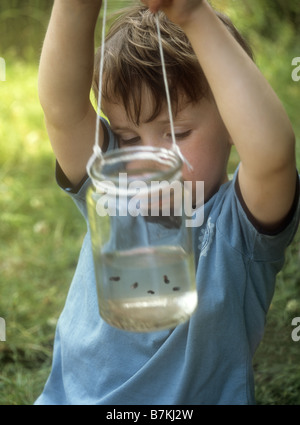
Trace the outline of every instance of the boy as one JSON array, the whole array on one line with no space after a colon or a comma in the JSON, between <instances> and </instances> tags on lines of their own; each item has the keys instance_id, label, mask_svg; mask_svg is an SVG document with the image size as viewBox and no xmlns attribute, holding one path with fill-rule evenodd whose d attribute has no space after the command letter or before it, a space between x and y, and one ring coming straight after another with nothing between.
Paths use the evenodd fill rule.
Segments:
<instances>
[{"instance_id":1,"label":"boy","mask_svg":"<svg viewBox=\"0 0 300 425\"><path fill-rule=\"evenodd\" d=\"M173 108L176 139L182 153L192 166L192 171L184 165L183 176L188 181L205 181L205 220L202 226L193 230L199 305L191 320L173 329L145 334L126 332L111 327L99 318L89 231L85 239L72 285L56 331L52 372L37 404L249 404L255 403L252 362L252 357L262 337L266 314L273 295L276 275L284 264L284 250L295 234L299 220L299 183L295 162L295 137L288 118L275 94L254 64L242 39L228 21L215 13L206 0L150 0L117 21L108 37L105 56L103 94L103 110L111 125L103 119L99 137L104 151L115 146L154 145L170 147L170 127L164 95L156 33L154 13L163 11L168 19L159 13ZM92 153L95 129L95 113L89 99L94 70L94 29L101 4L101 0L56 0L42 52L39 79L39 91L50 139L57 159L57 177L60 185L70 192L77 205L86 218L85 194L89 181L86 176L86 164ZM236 145L241 161L232 181L228 181L226 169L231 145ZM93 85L97 92L96 77Z\"/></svg>"}]
</instances>

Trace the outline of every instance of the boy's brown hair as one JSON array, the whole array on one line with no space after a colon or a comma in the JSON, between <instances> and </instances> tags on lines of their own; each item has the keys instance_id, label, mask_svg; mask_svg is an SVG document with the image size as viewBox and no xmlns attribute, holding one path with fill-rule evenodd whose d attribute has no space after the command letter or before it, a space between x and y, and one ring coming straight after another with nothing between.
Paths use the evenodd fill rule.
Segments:
<instances>
[{"instance_id":1,"label":"boy's brown hair","mask_svg":"<svg viewBox=\"0 0 300 425\"><path fill-rule=\"evenodd\" d=\"M166 101L166 97L159 48L159 43L155 17L146 6L135 6L129 8L115 20L110 29L106 38L104 65L104 72L102 96L109 101L123 104L127 111L128 117L139 126L143 97L143 88L147 87L152 97L154 107L151 115L148 119L148 123L157 117ZM181 28L169 21L161 11L159 17L163 48L171 100L175 113L182 98L187 102L197 102L203 97L208 97L210 92L207 81L196 56L188 39ZM216 14L252 59L252 51L246 42L234 26L228 17L216 11ZM101 49L96 52L93 85L93 90L96 97L98 96L99 78L99 68Z\"/></svg>"}]
</instances>

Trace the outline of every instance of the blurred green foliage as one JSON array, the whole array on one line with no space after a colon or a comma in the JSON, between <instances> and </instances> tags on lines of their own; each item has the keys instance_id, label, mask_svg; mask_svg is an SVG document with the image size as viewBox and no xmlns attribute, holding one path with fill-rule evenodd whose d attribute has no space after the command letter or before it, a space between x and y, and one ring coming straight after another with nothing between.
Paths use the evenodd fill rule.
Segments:
<instances>
[{"instance_id":1,"label":"blurred green foliage","mask_svg":"<svg viewBox=\"0 0 300 425\"><path fill-rule=\"evenodd\" d=\"M53 0L1 0L0 5L0 54L6 54L10 52L25 58L38 58L40 51L43 38L43 34L46 28L53 2ZM283 23L288 24L295 36L300 27L300 2L293 0L245 0L241 1L227 0L212 0L211 3L217 8L230 11L230 16L235 18L240 28L245 28L247 32L251 31L276 42L280 37ZM123 6L133 3L127 0L114 0L109 3L109 8L116 10ZM298 48L299 46L299 36L298 38Z\"/></svg>"},{"instance_id":2,"label":"blurred green foliage","mask_svg":"<svg viewBox=\"0 0 300 425\"><path fill-rule=\"evenodd\" d=\"M26 1L16 0L2 0L0 3L0 55L3 57L12 56L29 60L37 60L40 54L43 38L43 34L45 33L53 1L45 0L30 0Z\"/></svg>"}]
</instances>

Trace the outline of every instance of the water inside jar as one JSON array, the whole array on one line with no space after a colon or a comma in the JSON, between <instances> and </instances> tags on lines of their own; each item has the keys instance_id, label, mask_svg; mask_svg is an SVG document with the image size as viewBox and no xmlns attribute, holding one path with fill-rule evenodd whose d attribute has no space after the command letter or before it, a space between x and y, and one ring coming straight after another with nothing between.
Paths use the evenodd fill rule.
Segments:
<instances>
[{"instance_id":1,"label":"water inside jar","mask_svg":"<svg viewBox=\"0 0 300 425\"><path fill-rule=\"evenodd\" d=\"M123 329L139 332L171 328L188 319L195 309L197 304L197 296L194 279L193 261L191 261L191 255L186 254L181 247L167 246L157 246L131 250L102 254L96 274L103 283L102 288L98 290L100 313L104 320L113 326Z\"/></svg>"}]
</instances>

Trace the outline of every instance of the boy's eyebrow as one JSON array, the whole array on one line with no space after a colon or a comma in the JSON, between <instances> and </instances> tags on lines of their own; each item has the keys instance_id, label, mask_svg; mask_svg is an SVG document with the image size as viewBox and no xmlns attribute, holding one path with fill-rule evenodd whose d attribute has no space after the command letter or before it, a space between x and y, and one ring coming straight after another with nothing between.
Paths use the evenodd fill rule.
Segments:
<instances>
[{"instance_id":1,"label":"boy's eyebrow","mask_svg":"<svg viewBox=\"0 0 300 425\"><path fill-rule=\"evenodd\" d=\"M115 132L116 131L128 131L128 130L132 131L132 128L128 126L124 125L125 126L119 125L115 125L111 123L110 124L111 130Z\"/></svg>"},{"instance_id":2,"label":"boy's eyebrow","mask_svg":"<svg viewBox=\"0 0 300 425\"><path fill-rule=\"evenodd\" d=\"M112 124L111 127L112 131L117 132L115 131L120 131L129 130L129 128L127 127L114 127Z\"/></svg>"},{"instance_id":3,"label":"boy's eyebrow","mask_svg":"<svg viewBox=\"0 0 300 425\"><path fill-rule=\"evenodd\" d=\"M112 131L116 132L123 131L131 131L135 129L130 127L124 126L117 126L111 125L111 127ZM170 124L170 120L168 119L165 119L161 120L157 120L157 124L162 125L168 125ZM140 123L143 124L145 124L149 122L147 121L144 122L144 121ZM138 127L140 126L135 126Z\"/></svg>"},{"instance_id":4,"label":"boy's eyebrow","mask_svg":"<svg viewBox=\"0 0 300 425\"><path fill-rule=\"evenodd\" d=\"M112 131L116 132L121 131L131 131L135 129L130 127L131 126L126 126L118 125L114 126L112 123L111 126ZM163 117L160 119L156 119L156 122L160 125L170 125L170 121L169 117ZM175 118L174 116L174 123L179 122L186 121L189 119L185 116L181 116L179 112L178 114ZM150 122L146 120L147 121L142 121L141 124L144 124Z\"/></svg>"}]
</instances>

